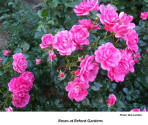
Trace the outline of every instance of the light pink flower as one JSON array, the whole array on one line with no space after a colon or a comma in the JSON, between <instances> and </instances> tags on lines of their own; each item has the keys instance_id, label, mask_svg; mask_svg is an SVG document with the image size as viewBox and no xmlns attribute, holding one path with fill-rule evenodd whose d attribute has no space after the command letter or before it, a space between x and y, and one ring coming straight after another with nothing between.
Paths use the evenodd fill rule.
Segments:
<instances>
[{"instance_id":1,"label":"light pink flower","mask_svg":"<svg viewBox=\"0 0 148 125\"><path fill-rule=\"evenodd\" d=\"M104 45L98 47L98 48L95 52L95 58L96 62L101 63L101 68L105 70L109 70L108 71L113 67L116 67L118 64L121 58L121 54L119 50L117 48L116 49L112 43L108 42L109 43L103 44Z\"/></svg>"},{"instance_id":2,"label":"light pink flower","mask_svg":"<svg viewBox=\"0 0 148 125\"><path fill-rule=\"evenodd\" d=\"M10 106L4 110L6 110L6 112L13 112L12 106L11 108Z\"/></svg>"},{"instance_id":3,"label":"light pink flower","mask_svg":"<svg viewBox=\"0 0 148 125\"><path fill-rule=\"evenodd\" d=\"M139 51L138 50L138 44L137 46L138 40L138 35L135 30L130 30L130 32L128 32L126 39L125 37L126 43L129 49L135 52Z\"/></svg>"},{"instance_id":4,"label":"light pink flower","mask_svg":"<svg viewBox=\"0 0 148 125\"><path fill-rule=\"evenodd\" d=\"M52 62L54 60L55 56L56 56L54 52L49 52L48 54L49 58L51 61Z\"/></svg>"},{"instance_id":5,"label":"light pink flower","mask_svg":"<svg viewBox=\"0 0 148 125\"><path fill-rule=\"evenodd\" d=\"M109 108L112 104L112 107L115 103L116 101L117 100L115 95L114 94L110 94L108 99L106 100L108 104L108 106Z\"/></svg>"},{"instance_id":6,"label":"light pink flower","mask_svg":"<svg viewBox=\"0 0 148 125\"><path fill-rule=\"evenodd\" d=\"M30 98L30 96L28 92L19 92L17 93L13 93L12 96L12 104L17 108L22 108L26 106L29 102Z\"/></svg>"},{"instance_id":7,"label":"light pink flower","mask_svg":"<svg viewBox=\"0 0 148 125\"><path fill-rule=\"evenodd\" d=\"M73 37L72 33L66 30L64 31L58 32L55 36L55 44L54 42L53 47L55 50L56 48L58 52L59 50L59 54L62 55L71 55L72 52L76 50L76 45L74 41L73 42Z\"/></svg>"},{"instance_id":8,"label":"light pink flower","mask_svg":"<svg viewBox=\"0 0 148 125\"><path fill-rule=\"evenodd\" d=\"M142 18L140 19L147 20L148 18L148 12L142 12L140 16Z\"/></svg>"},{"instance_id":9,"label":"light pink flower","mask_svg":"<svg viewBox=\"0 0 148 125\"><path fill-rule=\"evenodd\" d=\"M100 5L99 10L100 10L100 14L97 14L97 15L100 19L101 23L105 25L105 30L110 31L108 32L113 32L113 29L112 29L115 24L119 22L119 19L118 14L114 8L109 4L109 6L108 4L106 8L105 9L104 5Z\"/></svg>"},{"instance_id":10,"label":"light pink flower","mask_svg":"<svg viewBox=\"0 0 148 125\"><path fill-rule=\"evenodd\" d=\"M0 57L0 62L2 62L3 58Z\"/></svg>"},{"instance_id":11,"label":"light pink flower","mask_svg":"<svg viewBox=\"0 0 148 125\"><path fill-rule=\"evenodd\" d=\"M91 19L83 19L78 21L80 25L85 26L83 27L87 28L87 30L97 29L101 29L100 28L98 24L94 25L91 23Z\"/></svg>"},{"instance_id":12,"label":"light pink flower","mask_svg":"<svg viewBox=\"0 0 148 125\"><path fill-rule=\"evenodd\" d=\"M74 99L78 102L84 100L86 97L88 93L87 90L89 87L89 86L88 82L84 81L83 81L78 77L77 76L74 80L74 81L69 82L67 86L66 87L66 91L68 91L68 96L71 100Z\"/></svg>"},{"instance_id":13,"label":"light pink flower","mask_svg":"<svg viewBox=\"0 0 148 125\"><path fill-rule=\"evenodd\" d=\"M146 108L145 108L141 111L140 109L136 108L135 108L130 111L132 112L146 112Z\"/></svg>"},{"instance_id":14,"label":"light pink flower","mask_svg":"<svg viewBox=\"0 0 148 125\"><path fill-rule=\"evenodd\" d=\"M130 72L134 72L134 66L135 62L132 56L132 53L131 53L126 50L120 50L121 54L121 59L116 67L111 68L109 72L108 70L108 76L111 80L111 81L115 80L117 82L123 82L125 77L129 72L130 70Z\"/></svg>"},{"instance_id":15,"label":"light pink flower","mask_svg":"<svg viewBox=\"0 0 148 125\"><path fill-rule=\"evenodd\" d=\"M12 93L23 92L27 92L31 90L33 86L34 76L32 73L33 72L26 72L22 74L18 77L13 77L9 83L8 82L9 91L14 92Z\"/></svg>"},{"instance_id":16,"label":"light pink flower","mask_svg":"<svg viewBox=\"0 0 148 125\"><path fill-rule=\"evenodd\" d=\"M41 64L42 60L40 59L36 59L36 65L37 65Z\"/></svg>"},{"instance_id":17,"label":"light pink flower","mask_svg":"<svg viewBox=\"0 0 148 125\"><path fill-rule=\"evenodd\" d=\"M81 25L75 25L71 28L70 32L72 33L74 42L76 43L77 47L78 50L79 48L79 46L82 45L88 45L89 44L89 40L87 38L89 37L89 33L87 29Z\"/></svg>"},{"instance_id":18,"label":"light pink flower","mask_svg":"<svg viewBox=\"0 0 148 125\"><path fill-rule=\"evenodd\" d=\"M53 44L54 40L54 36L53 38L52 34L45 34L42 38L42 43L40 45L41 48L44 48L49 47Z\"/></svg>"},{"instance_id":19,"label":"light pink flower","mask_svg":"<svg viewBox=\"0 0 148 125\"><path fill-rule=\"evenodd\" d=\"M80 4L75 6L74 11L75 12L77 16L82 16L87 15L91 12L89 11L98 11L99 9L98 0L82 0L84 1L80 2Z\"/></svg>"},{"instance_id":20,"label":"light pink flower","mask_svg":"<svg viewBox=\"0 0 148 125\"><path fill-rule=\"evenodd\" d=\"M4 50L3 53L3 55L7 56L12 52L8 50Z\"/></svg>"},{"instance_id":21,"label":"light pink flower","mask_svg":"<svg viewBox=\"0 0 148 125\"><path fill-rule=\"evenodd\" d=\"M25 72L26 69L28 64L25 57L22 53L17 53L13 55L13 64L12 62L13 68L16 72L21 73Z\"/></svg>"},{"instance_id":22,"label":"light pink flower","mask_svg":"<svg viewBox=\"0 0 148 125\"><path fill-rule=\"evenodd\" d=\"M95 79L98 73L99 67L97 63L95 61L94 63L95 56L91 56L87 55L85 57L80 64L81 69L80 70L80 76L81 80L85 81L89 81L88 82L90 81L93 82Z\"/></svg>"}]
</instances>

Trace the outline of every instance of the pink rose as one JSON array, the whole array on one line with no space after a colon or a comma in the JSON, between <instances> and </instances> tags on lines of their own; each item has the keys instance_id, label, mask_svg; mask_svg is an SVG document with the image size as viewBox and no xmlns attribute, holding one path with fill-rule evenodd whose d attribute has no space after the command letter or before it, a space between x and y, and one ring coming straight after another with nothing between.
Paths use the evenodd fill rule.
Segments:
<instances>
[{"instance_id":1,"label":"pink rose","mask_svg":"<svg viewBox=\"0 0 148 125\"><path fill-rule=\"evenodd\" d=\"M98 0L82 0L84 1L80 2L80 4L75 6L74 11L75 12L77 16L82 16L87 15L91 12L89 11L98 11L99 9Z\"/></svg>"},{"instance_id":2,"label":"pink rose","mask_svg":"<svg viewBox=\"0 0 148 125\"><path fill-rule=\"evenodd\" d=\"M89 37L89 33L87 29L81 25L75 25L71 28L70 32L72 33L74 42L75 42L78 47L77 47L78 49L80 45L88 45L89 44L89 40L87 38Z\"/></svg>"},{"instance_id":3,"label":"pink rose","mask_svg":"<svg viewBox=\"0 0 148 125\"><path fill-rule=\"evenodd\" d=\"M73 37L72 33L66 30L64 31L58 32L55 36L55 44L54 42L53 47L55 50L56 48L58 52L59 50L59 54L62 55L71 55L72 52L76 50L76 45L74 41L73 42Z\"/></svg>"},{"instance_id":4,"label":"pink rose","mask_svg":"<svg viewBox=\"0 0 148 125\"><path fill-rule=\"evenodd\" d=\"M66 91L68 91L68 96L71 100L74 99L78 102L84 100L86 97L88 93L87 90L89 87L89 86L88 82L84 81L83 82L80 78L76 77L74 80L74 81L69 82L67 86L66 87Z\"/></svg>"},{"instance_id":5,"label":"pink rose","mask_svg":"<svg viewBox=\"0 0 148 125\"><path fill-rule=\"evenodd\" d=\"M49 60L50 58L51 62L54 60L55 56L56 56L54 52L49 52L48 54L49 56Z\"/></svg>"},{"instance_id":6,"label":"pink rose","mask_svg":"<svg viewBox=\"0 0 148 125\"><path fill-rule=\"evenodd\" d=\"M30 98L30 96L28 92L19 92L17 93L13 93L12 96L12 104L17 108L22 108L26 106L29 102Z\"/></svg>"},{"instance_id":7,"label":"pink rose","mask_svg":"<svg viewBox=\"0 0 148 125\"><path fill-rule=\"evenodd\" d=\"M146 112L146 108L143 109L143 111L139 110L141 109L136 108L134 109L132 109L131 112L141 112Z\"/></svg>"},{"instance_id":8,"label":"pink rose","mask_svg":"<svg viewBox=\"0 0 148 125\"><path fill-rule=\"evenodd\" d=\"M118 64L121 58L121 54L119 50L115 48L113 44L109 42L105 44L102 44L104 45L98 47L98 48L95 52L95 58L96 62L101 63L101 65L102 69L107 70L109 71L112 67L116 67Z\"/></svg>"},{"instance_id":9,"label":"pink rose","mask_svg":"<svg viewBox=\"0 0 148 125\"><path fill-rule=\"evenodd\" d=\"M36 59L36 65L37 65L41 64L42 60L40 59Z\"/></svg>"},{"instance_id":10,"label":"pink rose","mask_svg":"<svg viewBox=\"0 0 148 125\"><path fill-rule=\"evenodd\" d=\"M108 76L111 80L111 81L115 80L117 82L123 82L125 77L129 72L130 70L130 72L134 72L134 66L135 62L132 56L132 53L131 53L126 50L120 50L121 54L121 59L117 66L110 69L112 70L108 71Z\"/></svg>"},{"instance_id":11,"label":"pink rose","mask_svg":"<svg viewBox=\"0 0 148 125\"><path fill-rule=\"evenodd\" d=\"M64 73L62 71L59 75L59 77L63 78L64 77Z\"/></svg>"},{"instance_id":12,"label":"pink rose","mask_svg":"<svg viewBox=\"0 0 148 125\"><path fill-rule=\"evenodd\" d=\"M3 55L8 56L11 52L8 50L4 50L3 53Z\"/></svg>"},{"instance_id":13,"label":"pink rose","mask_svg":"<svg viewBox=\"0 0 148 125\"><path fill-rule=\"evenodd\" d=\"M25 57L22 53L17 53L13 55L13 64L12 62L13 68L16 72L21 73L25 72L26 69L28 64Z\"/></svg>"},{"instance_id":14,"label":"pink rose","mask_svg":"<svg viewBox=\"0 0 148 125\"><path fill-rule=\"evenodd\" d=\"M140 16L141 19L146 20L148 19L148 12L142 12Z\"/></svg>"},{"instance_id":15,"label":"pink rose","mask_svg":"<svg viewBox=\"0 0 148 125\"><path fill-rule=\"evenodd\" d=\"M34 76L31 72L26 72L22 74L18 77L15 77L11 79L12 80L8 83L9 91L10 91L14 93L21 92L27 92L31 90L33 86Z\"/></svg>"},{"instance_id":16,"label":"pink rose","mask_svg":"<svg viewBox=\"0 0 148 125\"><path fill-rule=\"evenodd\" d=\"M40 45L41 48L45 48L51 46L52 45L54 41L54 36L53 38L52 34L45 34L42 38L42 43Z\"/></svg>"},{"instance_id":17,"label":"pink rose","mask_svg":"<svg viewBox=\"0 0 148 125\"><path fill-rule=\"evenodd\" d=\"M99 10L100 8L100 14L97 14L97 15L100 19L101 23L105 25L105 30L110 31L108 32L113 32L113 29L112 29L115 24L119 22L119 19L118 14L114 8L109 4L109 6L108 4L106 8L105 9L104 5L100 5Z\"/></svg>"},{"instance_id":18,"label":"pink rose","mask_svg":"<svg viewBox=\"0 0 148 125\"><path fill-rule=\"evenodd\" d=\"M2 62L3 58L0 57L0 62Z\"/></svg>"},{"instance_id":19,"label":"pink rose","mask_svg":"<svg viewBox=\"0 0 148 125\"><path fill-rule=\"evenodd\" d=\"M92 56L86 55L84 60L82 60L82 62L80 64L81 69L80 70L80 76L81 80L85 81L89 81L93 82L95 79L98 73L99 67L97 63L95 61L94 63L95 56Z\"/></svg>"},{"instance_id":20,"label":"pink rose","mask_svg":"<svg viewBox=\"0 0 148 125\"><path fill-rule=\"evenodd\" d=\"M13 112L12 106L11 108L10 106L4 110L6 110L6 112Z\"/></svg>"},{"instance_id":21,"label":"pink rose","mask_svg":"<svg viewBox=\"0 0 148 125\"><path fill-rule=\"evenodd\" d=\"M146 53L148 54L148 49L146 49Z\"/></svg>"},{"instance_id":22,"label":"pink rose","mask_svg":"<svg viewBox=\"0 0 148 125\"><path fill-rule=\"evenodd\" d=\"M75 71L75 75L78 76L80 75L80 69L78 69Z\"/></svg>"},{"instance_id":23,"label":"pink rose","mask_svg":"<svg viewBox=\"0 0 148 125\"><path fill-rule=\"evenodd\" d=\"M125 37L126 43L129 49L135 52L139 51L138 50L138 44L137 46L138 40L138 35L135 30L130 30L130 32L128 32L126 39Z\"/></svg>"},{"instance_id":24,"label":"pink rose","mask_svg":"<svg viewBox=\"0 0 148 125\"><path fill-rule=\"evenodd\" d=\"M116 100L117 100L115 95L114 94L110 94L108 100L107 98L108 107L110 107L110 106L115 104Z\"/></svg>"},{"instance_id":25,"label":"pink rose","mask_svg":"<svg viewBox=\"0 0 148 125\"><path fill-rule=\"evenodd\" d=\"M83 27L87 28L87 30L97 29L101 29L100 28L98 24L94 25L91 23L91 19L83 19L78 21L80 25L85 26Z\"/></svg>"}]
</instances>

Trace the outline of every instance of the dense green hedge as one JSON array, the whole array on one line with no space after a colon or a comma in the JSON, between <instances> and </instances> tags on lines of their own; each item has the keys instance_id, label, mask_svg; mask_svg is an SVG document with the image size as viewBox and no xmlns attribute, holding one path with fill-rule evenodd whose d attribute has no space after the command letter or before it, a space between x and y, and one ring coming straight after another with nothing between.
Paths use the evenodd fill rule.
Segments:
<instances>
[{"instance_id":1,"label":"dense green hedge","mask_svg":"<svg viewBox=\"0 0 148 125\"><path fill-rule=\"evenodd\" d=\"M73 9L75 5L80 3L81 0L47 0L31 9L29 5L21 1L17 0L6 1L8 2L0 2L0 6L3 6L0 9L0 20L2 27L1 31L9 31L8 38L8 45L6 49L11 50L11 54L7 57L3 55L3 50L0 51L0 54L3 59L2 63L0 65L0 110L4 111L6 107L12 106L14 111L109 111L107 110L116 111L129 111L134 108L139 108L143 109L145 106L148 110L148 55L146 52L148 45L148 21L144 21L140 19L140 13L144 11L148 11L148 0L100 0L100 2L105 4L110 3L116 7L119 12L125 12L128 14L133 15L134 19L134 23L136 23L136 30L139 35L139 49L141 56L139 63L135 65L135 72L127 75L125 81L120 83L112 82L108 79L105 71L100 70L97 78L94 83L90 83L90 87L88 90L88 95L86 99L81 102L76 102L69 99L65 90L65 87L70 80L71 82L71 75L67 69L65 73L67 78L63 79L59 79L57 70L59 66L65 65L68 67L70 65L71 71L75 71L79 63L77 63L77 56L83 56L87 54L91 54L95 51L97 47L86 47L82 53L80 50L75 52L70 56L65 56L63 57L57 56L52 65L48 58L48 53L45 51L40 49L39 45L41 42L41 38L43 34L50 33L55 34L59 31L66 29L69 30L74 24L78 24L78 19L81 19L74 14ZM12 55L17 52L21 52L24 53L27 59L28 63L28 70L34 73L35 77L34 86L31 92L31 98L29 104L24 108L20 109L13 107L11 103L11 94L8 90L8 83L12 77L20 75L14 71L12 67ZM97 32L95 30L88 40L92 41L98 45L100 45L106 41L112 40L110 38L103 40L105 32ZM108 109L106 101L110 93L114 93L117 97L116 105ZM42 63L39 65L35 65L35 61L36 57L42 59ZM93 15L91 18L94 19ZM62 71L65 69L61 69Z\"/></svg>"}]
</instances>

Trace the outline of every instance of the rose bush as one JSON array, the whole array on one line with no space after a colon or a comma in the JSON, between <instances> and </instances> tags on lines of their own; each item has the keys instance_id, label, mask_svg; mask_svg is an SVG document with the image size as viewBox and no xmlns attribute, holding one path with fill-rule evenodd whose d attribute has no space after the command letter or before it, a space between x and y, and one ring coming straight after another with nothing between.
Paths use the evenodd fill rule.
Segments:
<instances>
[{"instance_id":1,"label":"rose bush","mask_svg":"<svg viewBox=\"0 0 148 125\"><path fill-rule=\"evenodd\" d=\"M8 8L6 12L2 12L0 21L2 22L2 30L9 31L9 41L7 49L11 52L8 56L3 55L3 51L1 51L0 74L0 93L2 93L0 96L0 110L4 110L11 106L14 111L146 111L148 107L148 103L147 99L148 95L148 79L147 75L148 71L148 57L147 52L148 42L147 44L148 37L147 35L148 21L144 12L148 11L147 1L137 1L133 0L132 2L127 0L123 1L115 0L111 1L105 0L88 0L84 1L80 0L77 1L73 0L64 0L60 1L56 0L47 0L35 7L36 10L32 11L29 6L26 5L19 1L9 2L3 6ZM21 52L21 59L12 57L16 55Z\"/></svg>"}]
</instances>

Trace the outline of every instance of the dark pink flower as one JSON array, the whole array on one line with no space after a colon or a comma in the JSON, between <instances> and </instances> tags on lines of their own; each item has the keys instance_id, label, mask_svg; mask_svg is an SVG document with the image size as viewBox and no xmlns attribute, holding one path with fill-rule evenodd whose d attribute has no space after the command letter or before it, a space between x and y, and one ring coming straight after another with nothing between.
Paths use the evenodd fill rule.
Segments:
<instances>
[{"instance_id":1,"label":"dark pink flower","mask_svg":"<svg viewBox=\"0 0 148 125\"><path fill-rule=\"evenodd\" d=\"M101 68L105 70L109 70L108 71L113 67L116 67L118 64L121 58L121 54L119 50L117 48L116 49L112 43L108 42L109 43L103 44L104 45L98 47L98 48L95 52L95 58L96 62L101 63Z\"/></svg>"},{"instance_id":2,"label":"dark pink flower","mask_svg":"<svg viewBox=\"0 0 148 125\"><path fill-rule=\"evenodd\" d=\"M22 53L17 53L13 55L13 61L12 66L13 64L13 69L19 73L21 73L25 72L26 69L28 64L25 57Z\"/></svg>"},{"instance_id":3,"label":"dark pink flower","mask_svg":"<svg viewBox=\"0 0 148 125\"><path fill-rule=\"evenodd\" d=\"M91 56L87 55L85 57L80 64L80 69L81 67L80 72L80 78L84 81L89 81L93 82L95 79L98 73L99 67L97 63L95 61L94 63L95 56Z\"/></svg>"},{"instance_id":4,"label":"dark pink flower","mask_svg":"<svg viewBox=\"0 0 148 125\"><path fill-rule=\"evenodd\" d=\"M16 92L18 93L13 93L12 96L12 104L17 108L22 108L26 106L29 102L30 98L30 96L28 92Z\"/></svg>"},{"instance_id":5,"label":"dark pink flower","mask_svg":"<svg viewBox=\"0 0 148 125\"><path fill-rule=\"evenodd\" d=\"M52 62L54 60L55 56L56 56L54 52L49 52L48 54L49 58L51 61Z\"/></svg>"},{"instance_id":6,"label":"dark pink flower","mask_svg":"<svg viewBox=\"0 0 148 125\"><path fill-rule=\"evenodd\" d=\"M146 112L146 108L145 108L141 111L140 109L136 108L135 108L130 111L132 112Z\"/></svg>"},{"instance_id":7,"label":"dark pink flower","mask_svg":"<svg viewBox=\"0 0 148 125\"><path fill-rule=\"evenodd\" d=\"M148 18L148 12L142 12L140 16L142 18L140 19L147 20Z\"/></svg>"},{"instance_id":8,"label":"dark pink flower","mask_svg":"<svg viewBox=\"0 0 148 125\"><path fill-rule=\"evenodd\" d=\"M114 94L110 94L108 100L107 98L108 107L110 107L110 106L115 104L116 100L117 100L115 95Z\"/></svg>"},{"instance_id":9,"label":"dark pink flower","mask_svg":"<svg viewBox=\"0 0 148 125\"><path fill-rule=\"evenodd\" d=\"M76 43L77 47L78 50L79 48L79 46L82 45L88 45L89 43L88 36L89 38L89 33L87 29L81 25L75 25L71 28L70 32L72 33L74 42Z\"/></svg>"},{"instance_id":10,"label":"dark pink flower","mask_svg":"<svg viewBox=\"0 0 148 125\"><path fill-rule=\"evenodd\" d=\"M80 2L80 4L75 6L74 11L75 12L77 16L82 16L87 15L91 12L89 11L98 11L99 9L98 0L82 0L84 1Z\"/></svg>"},{"instance_id":11,"label":"dark pink flower","mask_svg":"<svg viewBox=\"0 0 148 125\"><path fill-rule=\"evenodd\" d=\"M0 57L0 62L2 62L3 58Z\"/></svg>"},{"instance_id":12,"label":"dark pink flower","mask_svg":"<svg viewBox=\"0 0 148 125\"><path fill-rule=\"evenodd\" d=\"M53 44L54 40L54 36L53 38L52 34L45 34L42 38L42 43L40 45L41 48L44 48L49 47Z\"/></svg>"},{"instance_id":13,"label":"dark pink flower","mask_svg":"<svg viewBox=\"0 0 148 125\"><path fill-rule=\"evenodd\" d=\"M58 32L55 36L55 43L53 44L53 48L57 50L58 52L59 50L59 54L62 55L71 55L72 52L76 50L76 45L73 39L73 34L70 32L66 30L64 31Z\"/></svg>"},{"instance_id":14,"label":"dark pink flower","mask_svg":"<svg viewBox=\"0 0 148 125\"><path fill-rule=\"evenodd\" d=\"M8 50L4 50L3 53L3 55L7 56L12 52Z\"/></svg>"},{"instance_id":15,"label":"dark pink flower","mask_svg":"<svg viewBox=\"0 0 148 125\"><path fill-rule=\"evenodd\" d=\"M76 77L74 80L74 81L69 82L67 86L66 87L66 91L68 91L68 96L71 100L74 99L78 102L84 100L86 97L88 93L87 90L89 87L89 86L88 82L84 81L83 82L80 78Z\"/></svg>"}]
</instances>

